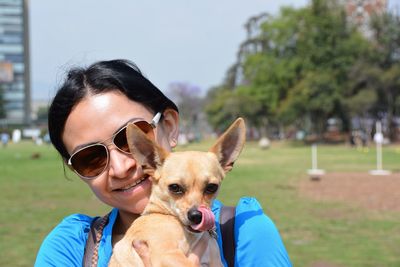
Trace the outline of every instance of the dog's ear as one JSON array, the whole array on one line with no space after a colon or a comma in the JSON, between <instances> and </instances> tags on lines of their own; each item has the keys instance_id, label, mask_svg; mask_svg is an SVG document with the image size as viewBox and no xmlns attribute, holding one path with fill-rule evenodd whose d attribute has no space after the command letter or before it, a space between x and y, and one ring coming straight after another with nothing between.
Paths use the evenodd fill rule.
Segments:
<instances>
[{"instance_id":1,"label":"dog's ear","mask_svg":"<svg viewBox=\"0 0 400 267\"><path fill-rule=\"evenodd\" d=\"M246 129L244 121L242 118L238 118L218 139L215 144L211 147L210 151L217 155L217 157L221 165L225 172L230 171L233 167L234 162L235 162L242 150L245 143L246 137Z\"/></svg>"},{"instance_id":2,"label":"dog's ear","mask_svg":"<svg viewBox=\"0 0 400 267\"><path fill-rule=\"evenodd\" d=\"M139 128L133 123L129 123L126 130L126 135L130 151L135 159L139 165L143 166L145 171L149 169L153 171L157 169L157 167L161 166L168 154L168 152L159 146L151 139Z\"/></svg>"}]
</instances>

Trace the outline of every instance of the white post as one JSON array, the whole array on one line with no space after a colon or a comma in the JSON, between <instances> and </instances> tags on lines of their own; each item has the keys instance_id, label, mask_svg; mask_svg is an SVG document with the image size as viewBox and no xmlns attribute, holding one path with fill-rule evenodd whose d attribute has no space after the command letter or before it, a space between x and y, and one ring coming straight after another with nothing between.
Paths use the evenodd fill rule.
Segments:
<instances>
[{"instance_id":1,"label":"white post","mask_svg":"<svg viewBox=\"0 0 400 267\"><path fill-rule=\"evenodd\" d=\"M383 138L382 130L382 126L380 121L377 121L376 124L376 132L374 136L374 140L376 144L376 148L377 154L376 158L377 164L377 169L375 170L370 171L370 174L375 175L387 175L391 173L390 171L384 170L383 171L382 156L382 145L384 137Z\"/></svg>"},{"instance_id":2,"label":"white post","mask_svg":"<svg viewBox=\"0 0 400 267\"><path fill-rule=\"evenodd\" d=\"M311 153L312 169L310 169L308 170L308 174L313 177L317 177L321 175L325 174L325 171L321 169L318 169L317 164L318 166L317 159L317 144L314 143L311 147Z\"/></svg>"},{"instance_id":3,"label":"white post","mask_svg":"<svg viewBox=\"0 0 400 267\"><path fill-rule=\"evenodd\" d=\"M376 151L377 149L377 170L382 170L382 146L381 144L377 144Z\"/></svg>"},{"instance_id":4,"label":"white post","mask_svg":"<svg viewBox=\"0 0 400 267\"><path fill-rule=\"evenodd\" d=\"M379 121L377 122L376 123L376 142L377 160L377 170L382 170L382 144L383 140L382 131L382 127L380 121Z\"/></svg>"},{"instance_id":5,"label":"white post","mask_svg":"<svg viewBox=\"0 0 400 267\"><path fill-rule=\"evenodd\" d=\"M313 170L317 169L317 146L318 145L314 144L312 146L312 168Z\"/></svg>"}]
</instances>

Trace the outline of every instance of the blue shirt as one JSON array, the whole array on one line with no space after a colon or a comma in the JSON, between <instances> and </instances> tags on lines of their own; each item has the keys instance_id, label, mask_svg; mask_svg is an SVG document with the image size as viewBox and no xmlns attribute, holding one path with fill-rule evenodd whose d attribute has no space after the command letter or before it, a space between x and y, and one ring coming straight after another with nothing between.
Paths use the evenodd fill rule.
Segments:
<instances>
[{"instance_id":1,"label":"blue shirt","mask_svg":"<svg viewBox=\"0 0 400 267\"><path fill-rule=\"evenodd\" d=\"M263 213L261 206L255 198L245 197L240 199L236 207L234 234L236 245L235 266L292 266L285 248L278 231L271 219ZM91 223L94 218L86 215L79 214L75 214L64 218L62 222L54 228L44 240L37 255L35 266L74 266L81 267L87 238ZM112 253L112 228L115 222L117 216L118 210L114 208L111 212L108 223L104 229L98 252L99 257L98 266L107 266ZM219 221L220 209L223 204L216 199L213 203L212 210L216 218L216 222L218 238L217 242L220 248L222 262L227 266L223 256L222 243L219 225Z\"/></svg>"}]
</instances>

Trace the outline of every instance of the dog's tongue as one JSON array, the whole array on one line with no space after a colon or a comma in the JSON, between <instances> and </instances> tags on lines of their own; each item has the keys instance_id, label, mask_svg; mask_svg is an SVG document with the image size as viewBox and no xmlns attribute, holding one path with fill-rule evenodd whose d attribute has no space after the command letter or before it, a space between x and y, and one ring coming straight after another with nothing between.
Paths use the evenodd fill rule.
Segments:
<instances>
[{"instance_id":1,"label":"dog's tongue","mask_svg":"<svg viewBox=\"0 0 400 267\"><path fill-rule=\"evenodd\" d=\"M192 225L191 228L198 231L205 231L209 230L213 228L215 223L215 217L211 210L205 206L204 205L200 205L198 209L202 214L202 219L200 223L196 225Z\"/></svg>"}]
</instances>

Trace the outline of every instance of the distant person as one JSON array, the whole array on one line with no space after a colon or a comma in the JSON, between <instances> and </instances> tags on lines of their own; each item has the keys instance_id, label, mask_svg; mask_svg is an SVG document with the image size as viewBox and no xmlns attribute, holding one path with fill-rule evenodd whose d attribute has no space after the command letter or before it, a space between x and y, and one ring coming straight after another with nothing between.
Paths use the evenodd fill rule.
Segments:
<instances>
[{"instance_id":1,"label":"distant person","mask_svg":"<svg viewBox=\"0 0 400 267\"><path fill-rule=\"evenodd\" d=\"M48 114L48 126L51 141L64 160L90 188L99 200L113 208L108 218L104 216L102 237L94 261L100 266L107 266L114 246L122 237L133 221L139 217L147 203L152 183L128 151L125 133L127 122L134 122L168 152L177 145L179 124L179 115L177 106L147 79L133 63L125 60L113 60L95 63L87 68L75 68L70 70L52 102ZM292 266L278 231L271 219L265 215L257 200L249 197L239 199L236 207L235 228L236 266ZM73 214L63 219L44 240L37 255L35 266L82 266L86 242L91 224L95 218L82 214ZM215 201L212 207L217 219L222 205L220 201ZM218 242L221 248L223 242L230 242L218 236ZM203 254L199 250L198 254L192 255L194 260ZM225 258L221 249L221 257Z\"/></svg>"},{"instance_id":2,"label":"distant person","mask_svg":"<svg viewBox=\"0 0 400 267\"><path fill-rule=\"evenodd\" d=\"M8 133L3 132L2 134L1 132L1 141L2 145L4 148L7 147L9 141L9 137L10 138Z\"/></svg>"}]
</instances>

